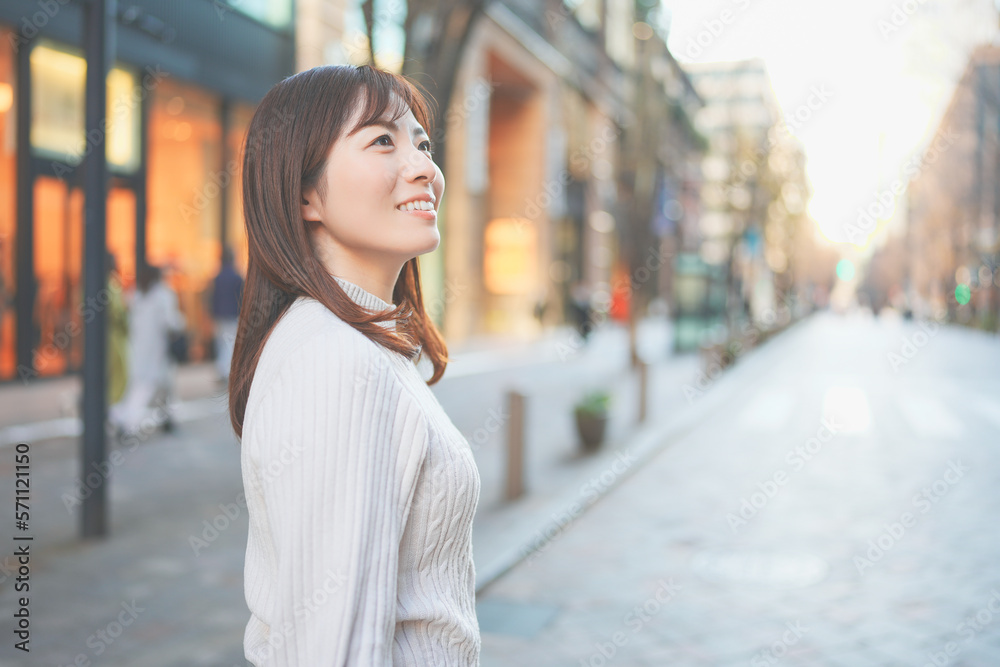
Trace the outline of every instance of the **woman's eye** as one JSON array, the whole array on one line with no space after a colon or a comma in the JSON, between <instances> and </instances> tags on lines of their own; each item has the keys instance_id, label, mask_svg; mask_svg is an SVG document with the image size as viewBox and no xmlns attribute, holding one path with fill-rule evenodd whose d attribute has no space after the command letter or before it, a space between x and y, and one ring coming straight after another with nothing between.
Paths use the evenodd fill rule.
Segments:
<instances>
[{"instance_id":1,"label":"woman's eye","mask_svg":"<svg viewBox=\"0 0 1000 667\"><path fill-rule=\"evenodd\" d=\"M421 142L419 146L420 146L420 150L425 150L430 153L433 153L433 147L431 141L427 140Z\"/></svg>"},{"instance_id":2,"label":"woman's eye","mask_svg":"<svg viewBox=\"0 0 1000 667\"><path fill-rule=\"evenodd\" d=\"M373 143L373 145L388 146L392 146L392 139L390 135L386 134L377 138ZM381 143L384 140L389 143Z\"/></svg>"}]
</instances>

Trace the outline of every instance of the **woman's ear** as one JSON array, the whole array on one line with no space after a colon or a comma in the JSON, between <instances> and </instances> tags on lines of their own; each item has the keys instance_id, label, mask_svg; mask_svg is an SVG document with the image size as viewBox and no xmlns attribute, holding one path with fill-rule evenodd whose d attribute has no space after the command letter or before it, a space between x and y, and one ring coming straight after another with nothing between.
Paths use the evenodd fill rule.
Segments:
<instances>
[{"instance_id":1,"label":"woman's ear","mask_svg":"<svg viewBox=\"0 0 1000 667\"><path fill-rule=\"evenodd\" d=\"M320 213L320 202L317 191L313 188L303 192L301 196L301 216L304 221L313 222L320 222L322 217Z\"/></svg>"}]
</instances>

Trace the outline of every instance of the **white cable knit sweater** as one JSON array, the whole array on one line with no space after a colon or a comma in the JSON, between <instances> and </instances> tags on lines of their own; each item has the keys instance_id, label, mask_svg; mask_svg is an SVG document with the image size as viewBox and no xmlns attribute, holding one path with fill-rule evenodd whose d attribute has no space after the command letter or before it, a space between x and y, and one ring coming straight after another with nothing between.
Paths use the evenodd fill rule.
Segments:
<instances>
[{"instance_id":1,"label":"white cable knit sweater","mask_svg":"<svg viewBox=\"0 0 1000 667\"><path fill-rule=\"evenodd\" d=\"M299 297L279 321L265 344L252 384L245 415L241 461L250 524L245 566L245 595L251 614L244 636L245 657L255 666L338 667L342 665L464 667L479 664L480 636L476 617L471 532L481 484L472 452L410 360L369 340L312 298ZM338 282L354 301L375 312L393 307L360 287L338 277Z\"/></svg>"}]
</instances>

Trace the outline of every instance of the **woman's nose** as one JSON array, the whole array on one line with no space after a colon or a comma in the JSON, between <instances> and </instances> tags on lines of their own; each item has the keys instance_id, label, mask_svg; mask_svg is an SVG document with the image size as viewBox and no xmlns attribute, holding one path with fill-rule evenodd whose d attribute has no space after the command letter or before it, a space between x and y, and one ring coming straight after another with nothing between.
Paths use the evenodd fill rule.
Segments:
<instances>
[{"instance_id":1,"label":"woman's nose","mask_svg":"<svg viewBox=\"0 0 1000 667\"><path fill-rule=\"evenodd\" d=\"M437 170L432 158L426 153L414 147L413 149L407 152L404 162L403 172L408 180L418 180L424 177L428 183L433 182L436 176Z\"/></svg>"}]
</instances>

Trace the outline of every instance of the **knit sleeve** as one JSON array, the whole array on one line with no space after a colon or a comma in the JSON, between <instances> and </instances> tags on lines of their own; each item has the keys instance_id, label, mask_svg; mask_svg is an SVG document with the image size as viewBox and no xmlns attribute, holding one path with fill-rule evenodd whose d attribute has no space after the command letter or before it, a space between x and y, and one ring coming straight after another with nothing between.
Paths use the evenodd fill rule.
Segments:
<instances>
[{"instance_id":1,"label":"knit sleeve","mask_svg":"<svg viewBox=\"0 0 1000 667\"><path fill-rule=\"evenodd\" d=\"M277 666L391 665L395 629L399 548L419 470L427 450L427 430L422 413L391 370L385 356L362 336L339 334L334 337L315 336L287 359L275 385L259 407L270 423L261 431L256 454L261 493L274 546L276 576L268 650L260 665Z\"/></svg>"}]
</instances>

